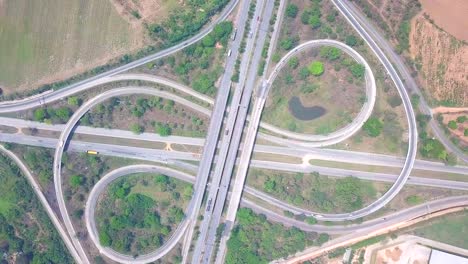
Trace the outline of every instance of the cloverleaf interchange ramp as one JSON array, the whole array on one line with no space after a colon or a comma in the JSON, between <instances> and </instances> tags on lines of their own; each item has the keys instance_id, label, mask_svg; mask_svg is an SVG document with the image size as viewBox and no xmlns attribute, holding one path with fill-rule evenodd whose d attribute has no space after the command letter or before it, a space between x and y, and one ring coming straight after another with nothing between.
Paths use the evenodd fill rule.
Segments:
<instances>
[{"instance_id":1,"label":"cloverleaf interchange ramp","mask_svg":"<svg viewBox=\"0 0 468 264\"><path fill-rule=\"evenodd\" d=\"M147 61L141 60L135 64L130 64L125 68L119 68L119 70L109 72L102 76L98 75L91 79L87 80L57 91L48 93L35 98L14 102L9 102L0 104L0 112L4 113L24 110L57 100L104 83L130 79L150 81L173 87L178 86L178 90L195 97L205 102L213 104L212 99L203 95L199 94L188 88L169 80L165 80L136 74L116 75L117 74L145 63L172 53L202 38L206 33L200 33L198 39L194 38L184 43L179 44L175 50L169 49L167 53L161 52L152 57L148 57ZM399 192L406 182L415 163L415 159L417 142L417 134L413 112L410 104L408 95L403 84L394 70L392 65L386 60L385 55L379 53L379 48L372 46L372 39L366 35L366 33L358 30L359 34L364 38L371 48L378 56L382 63L390 74L397 87L401 97L402 97L409 125L409 148L406 160L402 172L389 192L367 207L352 213L333 215L323 215L324 220L336 221L340 221L356 219L376 211L390 201ZM161 94L157 94L149 92L150 88L139 87L133 89L135 93L139 89L148 89L148 92L154 95L166 97L189 106L194 109L204 114L218 115L217 122L213 123L215 136L203 143L210 146L205 148L211 149L212 157L215 150L220 128L223 121L222 115L223 112L217 111L218 102L213 105L215 109L212 113L208 110L185 99L178 99L169 93ZM54 178L57 178L56 186L57 196L59 200L63 198L60 181L61 152L67 144L67 139L71 130L79 119L78 111L67 125L57 145L56 158L54 164ZM371 101L362 109L368 109L360 114L358 120L350 125L350 130L343 132L341 129L329 143L333 144L342 140L346 136L350 136L359 129L372 111L373 100L375 100L375 82L374 85L374 95L370 97ZM206 158L199 172L203 177L195 190L193 201L197 200L194 212L197 212L202 200L208 173L211 167L210 161L214 158L210 158ZM287 134L288 139L280 141L285 145L294 148L299 145L306 149L314 145L310 142L303 142L299 140L311 141L315 141L312 136L295 134ZM84 263L87 262L85 253L74 236L73 226L66 223L67 228L71 238L81 257ZM189 221L194 222L196 218L189 214L189 220L179 226L181 234L185 230ZM64 222L68 216L65 203L58 202L64 209L61 208L62 217L65 213ZM256 115L261 115L261 110L257 110L251 120L258 124L260 118ZM271 75L267 83L266 92L261 96L266 96L268 90L275 76ZM270 137L271 142L282 138L269 135L260 134L261 137ZM117 261L128 262L132 262L125 256L120 256ZM127 94L125 92L112 94L112 89L106 96L111 96ZM227 15L238 1L234 1L228 7ZM260 124L260 126L274 130L276 129L266 124ZM318 43L330 44L329 40L317 40ZM352 18L347 18L355 28L359 28L353 22ZM275 130L276 134L284 135L285 131ZM172 243L171 237L171 242L163 246L163 249L170 247ZM366 74L366 80L373 82L373 78L368 79L370 75ZM162 163L168 162L168 159L160 158ZM227 86L225 82L221 85L225 90ZM226 102L223 98L224 103L220 104L225 106ZM100 99L105 100L105 95ZM125 87L119 91L125 91ZM156 259L162 256L158 254ZM91 104L84 104L91 107ZM322 142L321 145L314 146L324 146ZM176 233L179 234L179 228ZM273 74L277 74L276 70ZM84 110L83 114L88 110ZM197 176L197 180L201 178Z\"/></svg>"}]
</instances>

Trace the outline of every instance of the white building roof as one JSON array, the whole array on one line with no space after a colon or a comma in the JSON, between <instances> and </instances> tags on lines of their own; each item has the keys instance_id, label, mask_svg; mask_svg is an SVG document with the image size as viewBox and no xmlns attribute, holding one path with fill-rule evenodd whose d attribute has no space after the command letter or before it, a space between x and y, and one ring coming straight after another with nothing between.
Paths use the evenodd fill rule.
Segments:
<instances>
[{"instance_id":1,"label":"white building roof","mask_svg":"<svg viewBox=\"0 0 468 264\"><path fill-rule=\"evenodd\" d=\"M468 258L466 258L455 255L441 251L433 249L431 253L429 264L468 264Z\"/></svg>"}]
</instances>

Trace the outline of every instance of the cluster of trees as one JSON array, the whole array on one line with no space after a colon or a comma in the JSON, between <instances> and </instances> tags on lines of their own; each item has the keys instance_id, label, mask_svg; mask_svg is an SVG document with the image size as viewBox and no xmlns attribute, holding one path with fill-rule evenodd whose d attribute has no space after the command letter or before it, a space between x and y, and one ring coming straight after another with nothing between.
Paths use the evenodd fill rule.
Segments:
<instances>
[{"instance_id":1,"label":"cluster of trees","mask_svg":"<svg viewBox=\"0 0 468 264\"><path fill-rule=\"evenodd\" d=\"M365 72L365 66L357 62L354 59L350 58L344 58L346 59L341 60L341 65L335 65L335 70L340 70L341 66L346 67L353 77L360 79L364 78ZM342 52L341 50L335 47L333 47L325 46L320 49L320 56L330 61L334 61L341 58ZM355 40L355 36L350 36L350 38Z\"/></svg>"},{"instance_id":2,"label":"cluster of trees","mask_svg":"<svg viewBox=\"0 0 468 264\"><path fill-rule=\"evenodd\" d=\"M30 169L36 174L38 178L40 183L44 186L51 183L53 174L52 172L53 156L50 150L41 148L24 147L24 152L23 156L24 160Z\"/></svg>"},{"instance_id":3,"label":"cluster of trees","mask_svg":"<svg viewBox=\"0 0 468 264\"><path fill-rule=\"evenodd\" d=\"M429 136L427 132L427 124L432 119L430 115L417 114L416 119L418 125L419 147L420 152L423 157L433 159L438 159L450 165L456 164L456 158L454 155L447 153L442 143L438 140Z\"/></svg>"},{"instance_id":4,"label":"cluster of trees","mask_svg":"<svg viewBox=\"0 0 468 264\"><path fill-rule=\"evenodd\" d=\"M318 29L322 25L321 16L322 18L321 7L321 0L311 0L312 4L312 6L308 9L304 10L301 16L301 21L303 24L307 24L311 26L314 29Z\"/></svg>"},{"instance_id":5,"label":"cluster of trees","mask_svg":"<svg viewBox=\"0 0 468 264\"><path fill-rule=\"evenodd\" d=\"M152 37L157 40L162 42L164 47L167 47L179 42L195 34L209 21L214 14L222 9L229 1L227 0L208 0L206 1L189 1L184 5L183 10L179 9L172 12L166 20L161 23L153 24L149 25L148 28Z\"/></svg>"},{"instance_id":6,"label":"cluster of trees","mask_svg":"<svg viewBox=\"0 0 468 264\"><path fill-rule=\"evenodd\" d=\"M64 106L57 108L57 109L49 107L45 108L37 108L34 112L33 114L36 121L49 123L66 123L73 113L73 112L70 108L66 106Z\"/></svg>"},{"instance_id":7,"label":"cluster of trees","mask_svg":"<svg viewBox=\"0 0 468 264\"><path fill-rule=\"evenodd\" d=\"M5 157L0 155L0 180L2 183L0 186L0 192L2 195L2 207L0 207L0 258L6 257L8 258L16 254L16 259L15 263L72 263L73 261L62 241L56 232L50 220L35 196L33 191L18 168L12 161Z\"/></svg>"},{"instance_id":8,"label":"cluster of trees","mask_svg":"<svg viewBox=\"0 0 468 264\"><path fill-rule=\"evenodd\" d=\"M384 126L384 125L380 119L376 117L370 117L364 124L363 126L363 130L371 137L378 137L381 133Z\"/></svg>"},{"instance_id":9,"label":"cluster of trees","mask_svg":"<svg viewBox=\"0 0 468 264\"><path fill-rule=\"evenodd\" d=\"M448 127L453 130L457 129L458 128L458 124L463 124L463 123L468 121L468 117L463 115L456 118L456 120L450 120L448 123ZM466 133L466 128L465 130L465 135Z\"/></svg>"},{"instance_id":10,"label":"cluster of trees","mask_svg":"<svg viewBox=\"0 0 468 264\"><path fill-rule=\"evenodd\" d=\"M339 212L350 211L361 208L364 200L369 197L373 198L376 194L375 189L371 183L365 182L353 177L348 177L341 179L330 179L326 176L320 176L317 172L307 175L298 172L294 175L272 174L267 174L256 169L251 175L255 182L263 182L264 185L256 186L278 198L301 207L311 208L315 210L326 212Z\"/></svg>"},{"instance_id":11,"label":"cluster of trees","mask_svg":"<svg viewBox=\"0 0 468 264\"><path fill-rule=\"evenodd\" d=\"M234 229L228 242L228 251L226 257L226 264L243 263L267 263L272 260L287 256L294 253L302 250L307 246L318 245L318 233L306 233L296 228L287 228L279 224L273 224L267 221L266 216L255 214L251 209L245 208L240 208L237 214L238 225Z\"/></svg>"},{"instance_id":12,"label":"cluster of trees","mask_svg":"<svg viewBox=\"0 0 468 264\"><path fill-rule=\"evenodd\" d=\"M297 15L299 10L297 6L298 5L296 5L292 3L291 3L286 7L286 11L285 11L287 16L291 18L295 18Z\"/></svg>"},{"instance_id":13,"label":"cluster of trees","mask_svg":"<svg viewBox=\"0 0 468 264\"><path fill-rule=\"evenodd\" d=\"M146 251L150 247L158 247L163 243L177 223L179 223L185 216L183 210L177 206L171 204L169 200L163 199L157 201L147 195L140 193L133 193L132 188L136 182L124 179L116 181L109 186L109 198L103 202L102 207L99 212L103 215L97 219L100 221L99 228L99 238L102 245L110 247L120 252L124 253L139 254ZM164 175L156 175L154 178L154 186L160 191L169 191L173 194L171 199L179 200L181 194L176 191L177 185L175 181ZM190 197L192 191L191 188L184 188L184 198L188 194ZM148 185L148 178L146 177L140 181L144 185ZM135 230L138 230L138 236L136 236Z\"/></svg>"}]
</instances>

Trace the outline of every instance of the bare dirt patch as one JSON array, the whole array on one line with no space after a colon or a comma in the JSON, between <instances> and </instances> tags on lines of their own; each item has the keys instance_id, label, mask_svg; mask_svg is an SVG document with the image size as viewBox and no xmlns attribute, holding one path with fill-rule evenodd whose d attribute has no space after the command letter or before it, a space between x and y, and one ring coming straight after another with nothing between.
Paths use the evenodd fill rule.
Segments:
<instances>
[{"instance_id":1,"label":"bare dirt patch","mask_svg":"<svg viewBox=\"0 0 468 264\"><path fill-rule=\"evenodd\" d=\"M440 103L445 104L463 106L468 106L468 77L468 45L458 40L435 25L431 21L427 16L421 14L414 18L411 24L410 41L410 55L413 60L419 72L419 79L425 92L433 99Z\"/></svg>"},{"instance_id":2,"label":"bare dirt patch","mask_svg":"<svg viewBox=\"0 0 468 264\"><path fill-rule=\"evenodd\" d=\"M420 0L420 1L425 12L433 19L436 24L449 33L459 39L462 40L468 41L468 21L467 17L468 11L468 1L464 0Z\"/></svg>"},{"instance_id":3,"label":"bare dirt patch","mask_svg":"<svg viewBox=\"0 0 468 264\"><path fill-rule=\"evenodd\" d=\"M138 24L142 22L150 23L159 22L163 20L168 17L169 13L177 7L184 4L184 0L141 0L137 1L131 0L111 0L111 2L115 7L120 15L122 15L125 19L131 23Z\"/></svg>"}]
</instances>

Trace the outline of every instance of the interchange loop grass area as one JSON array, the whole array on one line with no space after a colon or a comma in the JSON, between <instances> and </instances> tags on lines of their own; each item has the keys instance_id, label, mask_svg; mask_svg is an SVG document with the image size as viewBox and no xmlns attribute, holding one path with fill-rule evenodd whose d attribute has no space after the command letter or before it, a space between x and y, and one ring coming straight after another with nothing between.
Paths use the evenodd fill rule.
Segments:
<instances>
[{"instance_id":1,"label":"interchange loop grass area","mask_svg":"<svg viewBox=\"0 0 468 264\"><path fill-rule=\"evenodd\" d=\"M162 174L140 173L129 175L124 178L116 180L107 186L107 190L100 195L96 212L96 218L100 241L103 246L108 246L121 253L135 255L147 253L162 245L181 221L184 216L183 208L185 208L192 195L192 188L189 184Z\"/></svg>"},{"instance_id":2,"label":"interchange loop grass area","mask_svg":"<svg viewBox=\"0 0 468 264\"><path fill-rule=\"evenodd\" d=\"M357 114L366 100L364 76L364 71L354 74L352 70L358 64L348 55L335 47L322 46L308 49L297 54L288 60L287 64L282 69L272 86L269 99L262 117L262 121L293 132L312 134L328 134L350 123Z\"/></svg>"}]
</instances>

